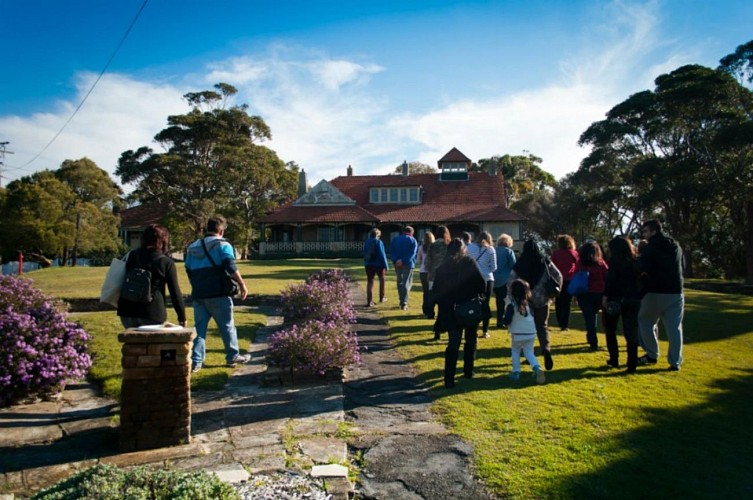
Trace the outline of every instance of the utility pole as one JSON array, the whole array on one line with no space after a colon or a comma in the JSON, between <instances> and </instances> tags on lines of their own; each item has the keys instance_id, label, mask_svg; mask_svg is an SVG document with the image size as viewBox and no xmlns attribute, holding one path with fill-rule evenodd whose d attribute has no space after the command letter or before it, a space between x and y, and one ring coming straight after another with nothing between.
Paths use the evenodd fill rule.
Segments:
<instances>
[{"instance_id":1,"label":"utility pole","mask_svg":"<svg viewBox=\"0 0 753 500\"><path fill-rule=\"evenodd\" d=\"M6 147L9 143L9 141L0 142L0 188L2 187L3 169L5 157L6 154L14 154L14 152L6 150Z\"/></svg>"}]
</instances>

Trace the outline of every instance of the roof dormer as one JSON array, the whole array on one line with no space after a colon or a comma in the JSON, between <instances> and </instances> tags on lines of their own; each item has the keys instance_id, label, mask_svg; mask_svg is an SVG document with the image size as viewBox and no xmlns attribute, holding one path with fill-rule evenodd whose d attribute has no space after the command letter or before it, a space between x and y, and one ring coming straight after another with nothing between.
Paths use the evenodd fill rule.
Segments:
<instances>
[{"instance_id":1,"label":"roof dormer","mask_svg":"<svg viewBox=\"0 0 753 500\"><path fill-rule=\"evenodd\" d=\"M438 161L438 165L440 172L440 181L467 181L469 177L468 174L472 161L456 148L454 147Z\"/></svg>"}]
</instances>

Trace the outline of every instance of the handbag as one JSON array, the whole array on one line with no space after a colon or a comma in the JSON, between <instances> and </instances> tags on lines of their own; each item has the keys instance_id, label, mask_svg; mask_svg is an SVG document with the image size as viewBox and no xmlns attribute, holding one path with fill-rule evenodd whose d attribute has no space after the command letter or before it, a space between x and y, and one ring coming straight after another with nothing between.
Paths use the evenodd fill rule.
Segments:
<instances>
[{"instance_id":1,"label":"handbag","mask_svg":"<svg viewBox=\"0 0 753 500\"><path fill-rule=\"evenodd\" d=\"M230 278L221 266L217 265L212 258L208 250L204 239L201 240L203 249L207 257L217 274L220 281L220 291L223 296L229 296L231 297L236 295L240 292L240 288L236 281Z\"/></svg>"},{"instance_id":2,"label":"handbag","mask_svg":"<svg viewBox=\"0 0 753 500\"><path fill-rule=\"evenodd\" d=\"M588 292L588 287L589 271L577 271L574 275L569 284L567 290L570 295L575 296L581 295Z\"/></svg>"},{"instance_id":3,"label":"handbag","mask_svg":"<svg viewBox=\"0 0 753 500\"><path fill-rule=\"evenodd\" d=\"M126 262L131 251L128 251L123 258L113 258L106 274L105 279L102 285L100 293L100 302L112 305L113 307L117 307L121 291L126 275Z\"/></svg>"},{"instance_id":4,"label":"handbag","mask_svg":"<svg viewBox=\"0 0 753 500\"><path fill-rule=\"evenodd\" d=\"M552 276L548 265L545 266L547 277L544 286L546 292L550 298L555 298L559 296L561 292L561 284Z\"/></svg>"},{"instance_id":5,"label":"handbag","mask_svg":"<svg viewBox=\"0 0 753 500\"><path fill-rule=\"evenodd\" d=\"M463 327L474 327L483 320L484 312L484 302L481 297L474 297L474 298L455 306L455 318L458 324Z\"/></svg>"}]
</instances>

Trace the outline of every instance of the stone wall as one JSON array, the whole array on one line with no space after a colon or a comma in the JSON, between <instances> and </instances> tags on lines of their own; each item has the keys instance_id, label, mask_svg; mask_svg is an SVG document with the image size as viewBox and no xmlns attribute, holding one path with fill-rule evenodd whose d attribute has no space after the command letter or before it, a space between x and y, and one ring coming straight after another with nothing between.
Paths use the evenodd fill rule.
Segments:
<instances>
[{"instance_id":1,"label":"stone wall","mask_svg":"<svg viewBox=\"0 0 753 500\"><path fill-rule=\"evenodd\" d=\"M122 452L150 449L189 443L191 422L190 377L190 357L193 339L196 335L194 329L183 328L175 330L142 331L131 328L117 337L122 344L122 377L120 431L120 448Z\"/></svg>"}]
</instances>

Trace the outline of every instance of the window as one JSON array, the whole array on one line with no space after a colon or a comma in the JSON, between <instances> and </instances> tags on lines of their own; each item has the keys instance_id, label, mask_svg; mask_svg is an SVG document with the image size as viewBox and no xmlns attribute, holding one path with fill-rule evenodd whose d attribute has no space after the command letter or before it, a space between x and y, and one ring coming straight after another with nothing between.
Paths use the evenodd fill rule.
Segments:
<instances>
[{"instance_id":1,"label":"window","mask_svg":"<svg viewBox=\"0 0 753 500\"><path fill-rule=\"evenodd\" d=\"M343 231L341 228L333 227L318 227L318 237L319 241L325 242L338 241L342 241L343 237Z\"/></svg>"},{"instance_id":2,"label":"window","mask_svg":"<svg viewBox=\"0 0 753 500\"><path fill-rule=\"evenodd\" d=\"M379 204L416 204L421 203L420 187L393 187L385 188L375 187L369 189L369 199L370 203Z\"/></svg>"}]
</instances>

